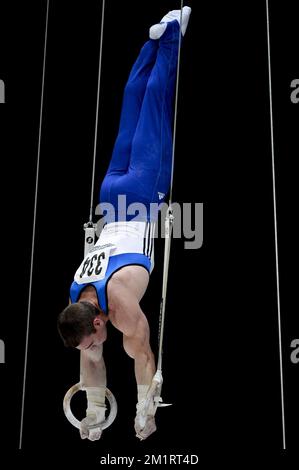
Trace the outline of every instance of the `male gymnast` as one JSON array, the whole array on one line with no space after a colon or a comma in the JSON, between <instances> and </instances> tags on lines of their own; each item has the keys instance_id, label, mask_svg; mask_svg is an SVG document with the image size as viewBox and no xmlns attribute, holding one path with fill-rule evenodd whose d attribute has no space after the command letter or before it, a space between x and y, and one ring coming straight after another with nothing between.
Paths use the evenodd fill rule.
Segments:
<instances>
[{"instance_id":1,"label":"male gymnast","mask_svg":"<svg viewBox=\"0 0 299 470\"><path fill-rule=\"evenodd\" d=\"M172 128L174 109L174 95L176 79L180 30L185 35L191 11L186 5L182 10L173 10L163 17L160 23L153 25L149 31L150 38L142 48L129 76L124 92L119 130L114 147L110 164L100 190L100 204L109 203L115 210L113 215L106 215L105 224L95 245L85 258L76 273L70 289L70 304L58 316L58 330L66 346L80 349L80 378L87 395L86 417L80 423L80 435L93 441L101 438L101 424L105 419L106 370L103 355L103 345L107 336L106 322L110 321L123 335L123 348L133 360L137 387L137 410L135 420L135 430L138 438L145 439L156 430L153 402L144 417L144 405L156 371L155 358L150 345L150 331L148 321L140 306L140 302L147 288L153 267L153 240L155 221L150 209L152 203L159 205L164 201L170 187L172 158ZM125 195L127 206L138 203L147 209L138 219L119 210L118 195ZM89 426L99 423L98 427L90 430Z\"/></svg>"}]
</instances>

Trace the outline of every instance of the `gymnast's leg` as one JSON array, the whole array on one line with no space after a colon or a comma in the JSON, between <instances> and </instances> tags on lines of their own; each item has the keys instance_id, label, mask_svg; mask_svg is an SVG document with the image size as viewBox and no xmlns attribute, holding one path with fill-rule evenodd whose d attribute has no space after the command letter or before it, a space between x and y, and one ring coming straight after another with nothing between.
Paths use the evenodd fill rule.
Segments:
<instances>
[{"instance_id":1,"label":"gymnast's leg","mask_svg":"<svg viewBox=\"0 0 299 470\"><path fill-rule=\"evenodd\" d=\"M145 92L148 79L155 63L158 47L157 41L148 40L142 48L137 59L132 68L126 85L124 91L120 122L118 133L114 146L110 163L105 177L101 187L100 196L100 202L115 202L113 196L111 201L112 187L119 178L116 177L126 174L128 169L131 153L132 141L135 133Z\"/></svg>"},{"instance_id":2,"label":"gymnast's leg","mask_svg":"<svg viewBox=\"0 0 299 470\"><path fill-rule=\"evenodd\" d=\"M156 61L147 83L136 129L133 140L129 168L123 183L128 204L139 202L144 204L147 209L147 220L155 221L158 215L157 211L150 212L155 203L156 209L164 200L169 190L172 166L172 136L174 105L174 95L177 71L178 51L180 35L180 10L175 10L164 17L166 22L152 27L150 33L156 28L163 27L163 33L157 42L159 46ZM191 11L190 7L183 7L182 22L185 32ZM118 187L120 194L123 188Z\"/></svg>"},{"instance_id":3,"label":"gymnast's leg","mask_svg":"<svg viewBox=\"0 0 299 470\"><path fill-rule=\"evenodd\" d=\"M127 208L130 204L142 203L146 209L146 220L151 220L150 203L162 203L169 189L171 173L172 153L173 98L174 94L177 68L178 47L180 30L178 21L174 20L167 24L167 28L159 40L151 40L144 46L151 50L151 59L155 58L155 62L151 64L152 68L146 66L146 72L141 75L147 79L138 80L133 73L126 88L120 129L113 153L111 163L101 188L100 203L108 202L112 204L116 213L116 221L128 216L118 213L118 195L125 195ZM139 90L138 95L134 94Z\"/></svg>"}]
</instances>

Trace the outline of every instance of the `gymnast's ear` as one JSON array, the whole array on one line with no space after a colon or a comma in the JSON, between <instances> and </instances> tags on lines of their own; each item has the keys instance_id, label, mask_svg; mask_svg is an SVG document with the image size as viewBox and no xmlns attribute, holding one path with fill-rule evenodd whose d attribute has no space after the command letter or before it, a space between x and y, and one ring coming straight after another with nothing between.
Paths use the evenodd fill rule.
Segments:
<instances>
[{"instance_id":1,"label":"gymnast's ear","mask_svg":"<svg viewBox=\"0 0 299 470\"><path fill-rule=\"evenodd\" d=\"M102 326L103 322L103 321L100 317L100 315L98 315L94 318L93 322L93 326L95 327L98 326L98 327Z\"/></svg>"}]
</instances>

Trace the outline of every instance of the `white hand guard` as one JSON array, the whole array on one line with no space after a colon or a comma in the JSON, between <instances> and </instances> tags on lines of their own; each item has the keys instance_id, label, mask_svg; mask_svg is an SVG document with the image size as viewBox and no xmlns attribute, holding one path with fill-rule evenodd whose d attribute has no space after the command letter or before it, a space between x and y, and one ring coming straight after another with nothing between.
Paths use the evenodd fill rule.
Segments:
<instances>
[{"instance_id":1,"label":"white hand guard","mask_svg":"<svg viewBox=\"0 0 299 470\"><path fill-rule=\"evenodd\" d=\"M86 390L88 406L86 412L86 418L83 419L80 424L80 435L82 439L88 438L89 440L94 441L100 439L102 433L102 429L101 425L105 420L105 410L106 412L105 399L106 387L87 387L83 390Z\"/></svg>"},{"instance_id":2,"label":"white hand guard","mask_svg":"<svg viewBox=\"0 0 299 470\"><path fill-rule=\"evenodd\" d=\"M136 407L137 411L135 419L135 427L136 435L140 440L144 440L151 434L156 431L155 417L154 418L160 398L162 384L163 380L162 376L161 371L158 370L153 378L152 382L147 391L144 397L138 402Z\"/></svg>"}]
</instances>

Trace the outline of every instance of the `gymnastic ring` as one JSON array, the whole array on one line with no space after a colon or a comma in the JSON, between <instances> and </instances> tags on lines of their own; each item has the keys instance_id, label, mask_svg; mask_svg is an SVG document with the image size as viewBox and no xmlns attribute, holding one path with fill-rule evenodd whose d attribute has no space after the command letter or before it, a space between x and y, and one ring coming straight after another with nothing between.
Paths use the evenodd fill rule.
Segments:
<instances>
[{"instance_id":1,"label":"gymnastic ring","mask_svg":"<svg viewBox=\"0 0 299 470\"><path fill-rule=\"evenodd\" d=\"M64 413L66 417L71 424L78 429L80 429L80 420L76 419L71 410L71 400L74 395L79 391L84 390L80 382L70 388L65 395L63 402L63 407ZM101 429L106 429L112 424L116 417L117 413L117 403L115 398L111 391L106 387L106 397L110 405L110 411L108 416L104 422L100 424ZM94 429L100 426L99 424L89 425L89 429Z\"/></svg>"}]
</instances>

